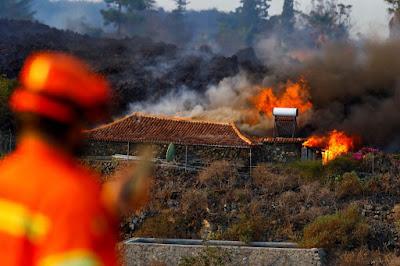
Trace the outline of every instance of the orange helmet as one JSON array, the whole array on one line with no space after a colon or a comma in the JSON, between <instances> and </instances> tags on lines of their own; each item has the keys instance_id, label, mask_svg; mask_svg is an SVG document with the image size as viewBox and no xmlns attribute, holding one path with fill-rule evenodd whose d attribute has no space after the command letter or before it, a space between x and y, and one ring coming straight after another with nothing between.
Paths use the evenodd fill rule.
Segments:
<instances>
[{"instance_id":1,"label":"orange helmet","mask_svg":"<svg viewBox=\"0 0 400 266\"><path fill-rule=\"evenodd\" d=\"M26 112L38 114L57 121L65 123L73 123L77 118L83 116L89 122L96 122L106 114L107 106L110 101L111 95L111 91L108 83L103 77L92 72L87 65L80 60L70 55L58 52L42 52L31 55L25 62L21 72L20 79L21 87L15 90L10 100L11 109L15 112Z\"/></svg>"}]
</instances>

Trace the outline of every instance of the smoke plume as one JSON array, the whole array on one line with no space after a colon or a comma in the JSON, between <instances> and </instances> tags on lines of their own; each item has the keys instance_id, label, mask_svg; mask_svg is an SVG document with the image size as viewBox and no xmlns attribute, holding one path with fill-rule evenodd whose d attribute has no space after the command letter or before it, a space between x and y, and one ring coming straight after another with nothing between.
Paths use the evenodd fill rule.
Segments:
<instances>
[{"instance_id":1,"label":"smoke plume","mask_svg":"<svg viewBox=\"0 0 400 266\"><path fill-rule=\"evenodd\" d=\"M306 62L301 72L306 78L310 85L310 91L314 108L313 114L309 121L310 128L320 132L324 132L336 128L344 130L349 133L359 135L363 140L367 144L388 148L398 141L398 133L400 129L400 89L399 85L400 69L400 59L397 54L400 49L400 42L396 41L374 42L370 41L359 46L352 44L338 44L327 47L321 55L317 56Z\"/></svg>"}]
</instances>

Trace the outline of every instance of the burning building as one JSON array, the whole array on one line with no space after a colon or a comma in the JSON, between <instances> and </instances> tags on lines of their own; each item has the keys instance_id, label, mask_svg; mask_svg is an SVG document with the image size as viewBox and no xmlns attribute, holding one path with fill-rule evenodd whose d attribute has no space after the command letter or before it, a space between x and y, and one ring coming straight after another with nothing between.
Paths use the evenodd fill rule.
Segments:
<instances>
[{"instance_id":1,"label":"burning building","mask_svg":"<svg viewBox=\"0 0 400 266\"><path fill-rule=\"evenodd\" d=\"M86 132L87 136L87 143L86 156L118 156L122 158L135 159L142 145L151 145L155 152L155 158L161 162L166 162L167 151L173 144L174 148L174 161L176 165L188 168L200 168L217 160L227 160L239 168L244 169L249 168L263 162L283 162L300 159L302 144L305 140L300 138L275 136L276 137L252 137L245 134L233 123L220 123L182 118L146 115L138 113L134 114Z\"/></svg>"},{"instance_id":2,"label":"burning building","mask_svg":"<svg viewBox=\"0 0 400 266\"><path fill-rule=\"evenodd\" d=\"M188 118L181 118L150 115L135 113L131 115L87 132L88 145L87 156L117 156L121 158L135 159L142 145L151 145L155 151L155 156L160 162L173 161L178 165L187 168L199 168L218 160L227 160L239 168L249 168L263 162L284 162L302 159L310 160L321 160L326 163L354 149L355 138L339 131L335 130L325 136L312 136L307 139L297 138L298 129L314 110L307 83L303 78L296 83L288 82L281 88L281 93L276 93L273 88L259 88L258 93L248 99L250 103L244 113L256 114L241 124L232 123L210 122L206 116L196 120ZM256 137L254 133L257 126L262 126L265 130ZM267 121L264 125L262 120Z\"/></svg>"},{"instance_id":3,"label":"burning building","mask_svg":"<svg viewBox=\"0 0 400 266\"><path fill-rule=\"evenodd\" d=\"M303 143L303 147L302 158L314 159L321 157L324 165L331 161L342 155L354 150L357 141L357 137L348 135L344 132L336 130L333 130L327 135L320 136L316 135L310 137Z\"/></svg>"}]
</instances>

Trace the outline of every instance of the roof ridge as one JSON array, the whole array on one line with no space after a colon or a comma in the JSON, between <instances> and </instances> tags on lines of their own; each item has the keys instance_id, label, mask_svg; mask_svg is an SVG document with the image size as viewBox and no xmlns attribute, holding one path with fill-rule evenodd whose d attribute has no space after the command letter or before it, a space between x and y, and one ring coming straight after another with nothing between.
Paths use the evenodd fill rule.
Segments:
<instances>
[{"instance_id":1,"label":"roof ridge","mask_svg":"<svg viewBox=\"0 0 400 266\"><path fill-rule=\"evenodd\" d=\"M190 118L185 118L172 116L160 115L153 115L140 112L133 112L133 113L117 119L111 122L97 127L89 130L85 130L86 133L91 132L97 130L106 128L123 121L130 118L137 116L141 117L157 119L169 121L184 122L200 124L216 125L231 126L231 123L227 123L208 121L194 120Z\"/></svg>"},{"instance_id":2,"label":"roof ridge","mask_svg":"<svg viewBox=\"0 0 400 266\"><path fill-rule=\"evenodd\" d=\"M238 136L241 139L248 144L251 145L253 144L253 142L241 132L240 131L237 127L235 123L233 122L232 121L231 125L235 132Z\"/></svg>"},{"instance_id":3,"label":"roof ridge","mask_svg":"<svg viewBox=\"0 0 400 266\"><path fill-rule=\"evenodd\" d=\"M124 117L121 117L113 121L99 126L92 129L86 130L84 130L85 133L89 133L97 130L106 128L118 123L127 119L128 119L135 115L133 114L129 115L125 115Z\"/></svg>"},{"instance_id":4,"label":"roof ridge","mask_svg":"<svg viewBox=\"0 0 400 266\"><path fill-rule=\"evenodd\" d=\"M209 124L222 125L229 126L230 124L231 123L223 122L218 122L207 120L208 121L201 120L197 120L187 117L181 117L158 114L160 115L152 114L151 114L140 112L135 112L130 115L131 116L135 116L135 115L143 117L159 119L164 120L183 122L195 123L204 124Z\"/></svg>"}]
</instances>

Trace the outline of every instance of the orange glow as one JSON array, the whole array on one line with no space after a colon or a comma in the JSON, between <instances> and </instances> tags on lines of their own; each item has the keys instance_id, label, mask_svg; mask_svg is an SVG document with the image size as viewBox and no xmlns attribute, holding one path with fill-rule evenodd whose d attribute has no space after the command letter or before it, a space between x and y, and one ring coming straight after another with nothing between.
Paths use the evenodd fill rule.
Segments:
<instances>
[{"instance_id":1,"label":"orange glow","mask_svg":"<svg viewBox=\"0 0 400 266\"><path fill-rule=\"evenodd\" d=\"M326 164L340 156L345 154L349 152L354 149L355 145L356 138L348 135L345 133L337 130L333 130L326 136L314 136L310 137L307 141L303 143L303 146L311 148L320 148L324 150L322 154L323 164Z\"/></svg>"},{"instance_id":2,"label":"orange glow","mask_svg":"<svg viewBox=\"0 0 400 266\"><path fill-rule=\"evenodd\" d=\"M284 92L280 95L276 95L273 90L273 88L264 88L260 91L258 95L251 99L251 101L259 112L266 114L269 118L273 116L272 112L274 107L293 108L299 108L300 113L304 113L312 109L312 104L310 100L310 95L308 87L304 79L300 79L300 81L296 83L289 81L286 84Z\"/></svg>"}]
</instances>

